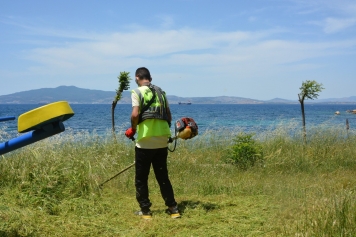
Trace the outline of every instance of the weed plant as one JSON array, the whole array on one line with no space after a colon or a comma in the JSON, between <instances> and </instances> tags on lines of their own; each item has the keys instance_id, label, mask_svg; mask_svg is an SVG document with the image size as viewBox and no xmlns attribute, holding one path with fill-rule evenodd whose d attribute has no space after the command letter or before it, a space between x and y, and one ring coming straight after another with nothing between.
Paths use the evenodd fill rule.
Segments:
<instances>
[{"instance_id":1,"label":"weed plant","mask_svg":"<svg viewBox=\"0 0 356 237\"><path fill-rule=\"evenodd\" d=\"M263 164L264 159L263 157L263 153L261 145L253 139L253 134L244 133L239 133L233 140L235 144L226 150L225 158L227 163L231 163L244 170L254 166L257 163Z\"/></svg>"},{"instance_id":2,"label":"weed plant","mask_svg":"<svg viewBox=\"0 0 356 237\"><path fill-rule=\"evenodd\" d=\"M237 165L225 162L226 151L234 145L234 140L242 131L208 131L190 140L179 140L175 152L169 154L169 172L182 218L173 221L165 212L165 207L152 171L149 179L150 197L152 202L153 219L149 221L143 220L132 214L138 207L135 199L134 176L134 167L128 170L106 184L100 190L99 185L134 162L134 143L118 134L114 140L110 132L105 136L99 136L94 133L76 133L70 129L60 134L14 151L0 157L0 236L354 236L356 225L356 134L351 130L347 133L343 128L324 125L309 128L307 132L307 143L304 144L300 128L292 124L283 124L272 130L260 132L256 131L254 138L263 152L264 166L251 166L241 170Z\"/></svg>"}]
</instances>

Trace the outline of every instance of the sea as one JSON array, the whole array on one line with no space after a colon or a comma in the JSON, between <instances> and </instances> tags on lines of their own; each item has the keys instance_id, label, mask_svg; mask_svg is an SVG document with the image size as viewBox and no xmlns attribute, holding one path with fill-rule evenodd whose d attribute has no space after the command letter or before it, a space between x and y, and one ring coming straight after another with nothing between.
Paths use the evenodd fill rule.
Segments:
<instances>
[{"instance_id":1,"label":"sea","mask_svg":"<svg viewBox=\"0 0 356 237\"><path fill-rule=\"evenodd\" d=\"M188 117L193 118L198 125L199 129L199 134L209 131L234 130L250 132L258 132L275 129L282 126L287 126L291 124L298 126L302 126L302 117L300 104L197 104L185 105L171 104L170 106L174 122L183 117ZM112 129L111 112L111 104L69 104L76 115L63 122L65 128L79 133L83 132L94 133L101 135L107 134ZM321 126L321 125L346 127L346 121L348 121L350 130L356 127L356 114L351 114L346 111L356 109L356 104L321 104L311 103L305 105L306 126ZM11 136L17 136L17 119L21 114L42 106L34 104L0 104L0 117L15 116L15 120L0 122L0 131ZM118 133L123 132L130 127L131 104L117 104L115 111L115 129ZM341 113L338 115L334 114L337 110ZM171 129L173 131L173 125Z\"/></svg>"}]
</instances>

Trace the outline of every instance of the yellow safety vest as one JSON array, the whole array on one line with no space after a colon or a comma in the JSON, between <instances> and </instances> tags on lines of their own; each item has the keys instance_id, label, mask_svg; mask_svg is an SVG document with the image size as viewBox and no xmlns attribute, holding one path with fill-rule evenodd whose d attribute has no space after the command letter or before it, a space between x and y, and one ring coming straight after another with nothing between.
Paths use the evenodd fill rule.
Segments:
<instances>
[{"instance_id":1,"label":"yellow safety vest","mask_svg":"<svg viewBox=\"0 0 356 237\"><path fill-rule=\"evenodd\" d=\"M168 121L165 92L162 91L159 87L152 85L154 89L155 93L155 98L153 102L146 111L141 112L144 106L147 105L152 98L153 94L151 90L148 86L142 86L132 91L132 93L136 94L139 100L140 105L140 109L141 118L137 128L137 142L141 139L146 137L159 136L165 136L170 137L171 135L170 129L167 122Z\"/></svg>"}]
</instances>

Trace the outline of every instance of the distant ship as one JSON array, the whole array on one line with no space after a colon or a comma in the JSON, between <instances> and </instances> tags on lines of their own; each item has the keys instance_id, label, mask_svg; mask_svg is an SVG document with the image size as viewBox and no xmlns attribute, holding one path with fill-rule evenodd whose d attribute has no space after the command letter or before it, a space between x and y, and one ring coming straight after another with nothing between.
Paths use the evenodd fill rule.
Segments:
<instances>
[{"instance_id":1,"label":"distant ship","mask_svg":"<svg viewBox=\"0 0 356 237\"><path fill-rule=\"evenodd\" d=\"M189 101L187 102L178 102L179 105L189 105L193 104Z\"/></svg>"}]
</instances>

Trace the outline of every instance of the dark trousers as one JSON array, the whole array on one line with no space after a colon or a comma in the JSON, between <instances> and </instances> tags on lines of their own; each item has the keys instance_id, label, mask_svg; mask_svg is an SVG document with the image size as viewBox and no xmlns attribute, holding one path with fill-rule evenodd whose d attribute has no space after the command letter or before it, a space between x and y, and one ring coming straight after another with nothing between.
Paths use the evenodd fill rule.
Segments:
<instances>
[{"instance_id":1,"label":"dark trousers","mask_svg":"<svg viewBox=\"0 0 356 237\"><path fill-rule=\"evenodd\" d=\"M151 163L153 168L157 181L160 187L161 194L165 202L165 205L169 207L177 205L177 204L174 198L174 194L172 186L168 176L167 164L167 160L168 152L167 148L151 149L144 149L135 147L135 168L136 172L135 177L136 194L136 198L140 206L141 210L145 211L149 209L152 204L149 199L148 178L150 171Z\"/></svg>"}]
</instances>

